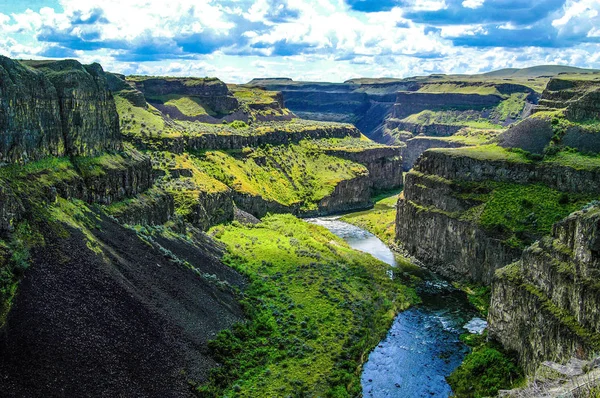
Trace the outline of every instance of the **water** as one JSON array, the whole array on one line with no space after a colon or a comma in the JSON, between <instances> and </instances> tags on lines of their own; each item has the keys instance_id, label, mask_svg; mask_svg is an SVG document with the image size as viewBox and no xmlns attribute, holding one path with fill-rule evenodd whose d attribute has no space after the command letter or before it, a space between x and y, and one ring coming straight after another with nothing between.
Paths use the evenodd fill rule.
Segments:
<instances>
[{"instance_id":1,"label":"water","mask_svg":"<svg viewBox=\"0 0 600 398\"><path fill-rule=\"evenodd\" d=\"M392 266L396 266L395 257L393 253L379 238L367 231L359 227L338 220L337 217L310 218L306 221L325 227L333 233L346 241L354 249L366 252Z\"/></svg>"},{"instance_id":2,"label":"water","mask_svg":"<svg viewBox=\"0 0 600 398\"><path fill-rule=\"evenodd\" d=\"M364 397L380 398L395 397L409 398L416 397L449 397L452 392L445 378L460 364L468 351L468 347L459 341L459 335L468 331L481 334L487 325L470 305L464 293L455 289L445 281L435 275L425 272L424 283L417 289L423 303L401 313L396 317L385 339L373 350L364 366L361 379ZM342 238L353 248L369 253L391 265L396 266L393 252L374 235L360 228L338 220L334 217L312 219L308 221L325 227Z\"/></svg>"}]
</instances>

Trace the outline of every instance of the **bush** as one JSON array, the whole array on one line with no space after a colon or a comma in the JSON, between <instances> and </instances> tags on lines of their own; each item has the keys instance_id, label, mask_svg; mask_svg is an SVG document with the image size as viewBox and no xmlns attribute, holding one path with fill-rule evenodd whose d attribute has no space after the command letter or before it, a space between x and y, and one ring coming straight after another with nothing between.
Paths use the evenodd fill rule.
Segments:
<instances>
[{"instance_id":1,"label":"bush","mask_svg":"<svg viewBox=\"0 0 600 398\"><path fill-rule=\"evenodd\" d=\"M522 371L515 365L514 361L489 343L487 343L476 348L466 357L464 362L447 378L456 396L461 397L482 397L495 396L500 389L510 389L523 379Z\"/></svg>"},{"instance_id":2,"label":"bush","mask_svg":"<svg viewBox=\"0 0 600 398\"><path fill-rule=\"evenodd\" d=\"M235 120L229 125L232 127L236 129L245 128L249 126L244 122L240 120Z\"/></svg>"}]
</instances>

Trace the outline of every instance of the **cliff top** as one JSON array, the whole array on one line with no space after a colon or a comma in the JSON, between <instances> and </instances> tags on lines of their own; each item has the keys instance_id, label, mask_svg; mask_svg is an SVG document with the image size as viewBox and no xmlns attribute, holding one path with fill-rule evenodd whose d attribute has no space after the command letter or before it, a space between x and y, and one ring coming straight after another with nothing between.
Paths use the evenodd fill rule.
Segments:
<instances>
[{"instance_id":1,"label":"cliff top","mask_svg":"<svg viewBox=\"0 0 600 398\"><path fill-rule=\"evenodd\" d=\"M224 84L221 80L215 77L207 77L203 78L193 77L180 77L158 76L135 75L131 75L126 77L127 80L133 82L145 82L151 80L160 80L170 82L180 82L184 85L190 87L198 86L203 85L220 85Z\"/></svg>"}]
</instances>

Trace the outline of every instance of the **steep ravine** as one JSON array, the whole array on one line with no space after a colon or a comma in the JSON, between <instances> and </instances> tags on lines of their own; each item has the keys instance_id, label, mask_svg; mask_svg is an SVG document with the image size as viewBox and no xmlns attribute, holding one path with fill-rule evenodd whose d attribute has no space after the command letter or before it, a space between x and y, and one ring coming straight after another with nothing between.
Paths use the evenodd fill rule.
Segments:
<instances>
[{"instance_id":1,"label":"steep ravine","mask_svg":"<svg viewBox=\"0 0 600 398\"><path fill-rule=\"evenodd\" d=\"M438 277L425 271L406 268L396 262L396 254L374 235L358 227L333 218L308 219L308 221L325 227L342 238L355 249L366 252L393 266L398 266L398 273L408 272L416 274L422 279L417 289L422 303L402 312L396 317L385 339L372 351L363 367L361 380L364 397L419 397L424 396L447 397L451 395L452 391L445 378L459 365L469 348L457 338L462 332L481 333L485 324L478 316L477 312L468 301L464 293L452 287L449 283Z\"/></svg>"}]
</instances>

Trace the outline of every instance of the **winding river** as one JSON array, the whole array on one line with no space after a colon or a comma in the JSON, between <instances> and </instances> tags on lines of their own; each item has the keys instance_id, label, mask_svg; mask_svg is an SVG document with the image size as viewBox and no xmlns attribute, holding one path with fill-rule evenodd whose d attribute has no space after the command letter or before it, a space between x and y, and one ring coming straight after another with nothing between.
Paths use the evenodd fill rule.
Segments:
<instances>
[{"instance_id":1,"label":"winding river","mask_svg":"<svg viewBox=\"0 0 600 398\"><path fill-rule=\"evenodd\" d=\"M364 397L382 398L387 397L448 397L453 393L445 378L460 364L468 351L468 347L459 341L459 335L468 331L475 333L482 332L486 325L484 320L479 318L477 313L470 305L465 294L433 274L424 271L418 275L424 280L418 290L422 303L399 314L395 319L385 339L373 350L364 366L361 379ZM394 253L380 240L372 234L358 227L341 221L334 217L325 217L306 220L325 227L348 243L353 248L366 252L395 267L396 263Z\"/></svg>"}]
</instances>

